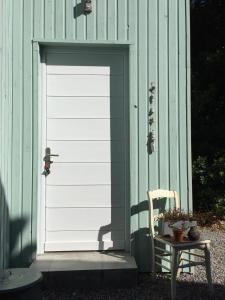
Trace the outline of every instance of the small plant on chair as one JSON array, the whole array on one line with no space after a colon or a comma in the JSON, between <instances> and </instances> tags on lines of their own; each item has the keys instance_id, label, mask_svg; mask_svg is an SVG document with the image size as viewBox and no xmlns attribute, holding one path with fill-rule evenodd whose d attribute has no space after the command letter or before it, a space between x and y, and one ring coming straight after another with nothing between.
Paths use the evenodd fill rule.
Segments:
<instances>
[{"instance_id":1,"label":"small plant on chair","mask_svg":"<svg viewBox=\"0 0 225 300\"><path fill-rule=\"evenodd\" d=\"M168 226L171 228L172 228L174 241L178 242L182 242L184 239L186 231L190 228L190 226L188 222L189 221L178 221Z\"/></svg>"},{"instance_id":2,"label":"small plant on chair","mask_svg":"<svg viewBox=\"0 0 225 300\"><path fill-rule=\"evenodd\" d=\"M173 236L176 241L182 241L187 233L187 232L190 227L194 227L198 225L192 213L187 213L183 210L174 208L175 209L170 209L164 212L159 218L163 219L164 224L163 229L163 235L166 235Z\"/></svg>"},{"instance_id":3,"label":"small plant on chair","mask_svg":"<svg viewBox=\"0 0 225 300\"><path fill-rule=\"evenodd\" d=\"M191 213L186 213L183 209L177 208L178 209L174 208L175 209L171 209L164 211L163 216L164 221L167 221L175 223L177 221L193 221L194 219L193 214Z\"/></svg>"}]
</instances>

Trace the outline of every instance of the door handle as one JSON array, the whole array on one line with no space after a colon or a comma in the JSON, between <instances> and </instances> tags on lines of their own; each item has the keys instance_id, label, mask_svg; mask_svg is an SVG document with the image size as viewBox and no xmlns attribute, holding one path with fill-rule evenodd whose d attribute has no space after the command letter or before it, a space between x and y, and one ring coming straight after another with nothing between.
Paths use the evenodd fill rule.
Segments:
<instances>
[{"instance_id":1,"label":"door handle","mask_svg":"<svg viewBox=\"0 0 225 300\"><path fill-rule=\"evenodd\" d=\"M44 166L44 170L42 174L46 176L50 174L50 167L53 162L52 160L51 162L51 157L57 157L60 155L56 154L51 154L51 150L48 146L45 150L45 155L43 159L44 163L45 161Z\"/></svg>"},{"instance_id":2,"label":"door handle","mask_svg":"<svg viewBox=\"0 0 225 300\"><path fill-rule=\"evenodd\" d=\"M48 154L47 156L46 154L43 160L45 161L49 161L47 162L53 163L53 161L51 161L51 157L57 157L60 155L56 154Z\"/></svg>"},{"instance_id":3,"label":"door handle","mask_svg":"<svg viewBox=\"0 0 225 300\"><path fill-rule=\"evenodd\" d=\"M51 154L51 150L48 146L45 150L45 155L43 160L46 162L53 163L53 161L51 161L51 157L57 157L60 155L56 154Z\"/></svg>"}]
</instances>

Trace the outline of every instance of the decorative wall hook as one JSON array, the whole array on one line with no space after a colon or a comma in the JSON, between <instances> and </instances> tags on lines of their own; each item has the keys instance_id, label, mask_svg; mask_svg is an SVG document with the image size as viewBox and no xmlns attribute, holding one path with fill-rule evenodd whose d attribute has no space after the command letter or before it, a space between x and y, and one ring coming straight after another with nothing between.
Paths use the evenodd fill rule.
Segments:
<instances>
[{"instance_id":1,"label":"decorative wall hook","mask_svg":"<svg viewBox=\"0 0 225 300\"><path fill-rule=\"evenodd\" d=\"M149 132L147 138L147 148L148 154L152 154L155 150L155 143L156 137L154 129L153 130L155 120L154 115L155 111L153 106L155 90L155 86L151 81L151 84L149 90L150 95L149 96L149 106L148 116Z\"/></svg>"},{"instance_id":2,"label":"decorative wall hook","mask_svg":"<svg viewBox=\"0 0 225 300\"><path fill-rule=\"evenodd\" d=\"M155 90L155 87L152 82L151 85L149 89L150 93L153 94L154 94Z\"/></svg>"}]
</instances>

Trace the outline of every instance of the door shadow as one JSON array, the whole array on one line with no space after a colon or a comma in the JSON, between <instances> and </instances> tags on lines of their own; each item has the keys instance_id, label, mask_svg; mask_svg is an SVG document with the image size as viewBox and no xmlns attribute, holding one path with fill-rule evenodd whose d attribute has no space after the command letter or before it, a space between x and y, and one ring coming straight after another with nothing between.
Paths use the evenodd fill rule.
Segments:
<instances>
[{"instance_id":1,"label":"door shadow","mask_svg":"<svg viewBox=\"0 0 225 300\"><path fill-rule=\"evenodd\" d=\"M128 67L126 63L127 53L125 49L121 51L110 49L109 50L108 60L105 60L105 65L109 70L109 86L110 90L109 94L110 118L110 162L111 182L109 183L111 188L111 222L99 229L98 239L99 243L99 250L125 250L127 241L125 240L130 238L127 233L128 231L126 227L130 221L127 215L127 206L130 206L128 193L129 187L128 179L129 175L129 153L128 148L129 142L128 135L128 118L127 114L128 108ZM111 241L113 247L104 247L104 235L108 235L107 240Z\"/></svg>"}]
</instances>

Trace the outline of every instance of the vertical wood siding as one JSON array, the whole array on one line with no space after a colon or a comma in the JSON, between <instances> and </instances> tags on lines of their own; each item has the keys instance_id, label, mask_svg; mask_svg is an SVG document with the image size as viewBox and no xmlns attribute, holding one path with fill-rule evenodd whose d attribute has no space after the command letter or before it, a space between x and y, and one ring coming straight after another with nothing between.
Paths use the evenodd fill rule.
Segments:
<instances>
[{"instance_id":1,"label":"vertical wood siding","mask_svg":"<svg viewBox=\"0 0 225 300\"><path fill-rule=\"evenodd\" d=\"M12 74L12 24L11 13L12 9L10 1L0 1L0 77L0 243L1 247L0 256L0 268L8 266L9 250L9 225L10 227L9 211L11 207L11 151L11 138L12 104L12 80L11 82Z\"/></svg>"},{"instance_id":2,"label":"vertical wood siding","mask_svg":"<svg viewBox=\"0 0 225 300\"><path fill-rule=\"evenodd\" d=\"M88 15L83 15L82 0L1 0L1 20L3 29L0 34L1 52L1 75L0 79L1 89L1 154L1 193L7 198L11 222L11 252L12 264L17 265L31 260L31 254L35 251L37 206L36 202L37 196L36 167L33 163L37 156L37 128L36 103L33 97L33 86L32 73L34 68L32 54L32 40L46 40L54 42L81 41L100 43L104 41L130 42L130 121L131 215L131 244L141 270L148 270L149 247L148 232L147 189L166 188L178 190L184 208L191 207L190 119L189 32L189 0L93 0L93 12ZM152 83L156 88L153 104L155 110L153 127L156 133L156 151L148 155L146 146L148 131L149 88Z\"/></svg>"}]
</instances>

